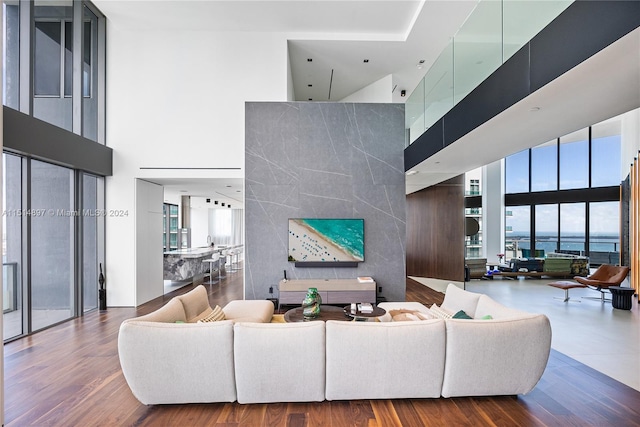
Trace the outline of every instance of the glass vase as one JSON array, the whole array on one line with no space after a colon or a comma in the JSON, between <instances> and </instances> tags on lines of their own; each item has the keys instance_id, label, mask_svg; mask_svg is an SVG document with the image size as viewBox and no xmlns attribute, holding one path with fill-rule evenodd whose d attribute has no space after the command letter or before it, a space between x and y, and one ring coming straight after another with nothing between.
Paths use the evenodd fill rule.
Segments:
<instances>
[{"instance_id":1,"label":"glass vase","mask_svg":"<svg viewBox=\"0 0 640 427\"><path fill-rule=\"evenodd\" d=\"M320 314L320 307L322 303L321 297L316 288L309 288L307 294L302 303L303 315L304 319L313 319L317 318Z\"/></svg>"}]
</instances>

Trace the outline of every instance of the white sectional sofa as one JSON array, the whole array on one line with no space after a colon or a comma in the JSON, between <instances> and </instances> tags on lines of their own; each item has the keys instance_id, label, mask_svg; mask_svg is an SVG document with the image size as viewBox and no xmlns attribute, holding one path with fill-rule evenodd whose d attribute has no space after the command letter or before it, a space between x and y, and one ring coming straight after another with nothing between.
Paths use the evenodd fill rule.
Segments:
<instances>
[{"instance_id":1,"label":"white sectional sofa","mask_svg":"<svg viewBox=\"0 0 640 427\"><path fill-rule=\"evenodd\" d=\"M256 322L270 322L274 309L273 302L252 300L232 301L223 308L227 320L205 323L194 323L197 319L210 313L212 309L209 305L207 291L201 284L190 292L172 299L158 310L140 317L126 320L120 326L118 341L119 357L124 376L135 397L144 404L232 402L237 399L234 365L234 321Z\"/></svg>"},{"instance_id":2,"label":"white sectional sofa","mask_svg":"<svg viewBox=\"0 0 640 427\"><path fill-rule=\"evenodd\" d=\"M206 323L189 323L211 309L204 288L175 298L154 313L122 322L118 344L123 373L134 395L144 404L215 402L261 403L336 400L417 398L525 394L533 389L543 374L550 353L551 331L548 317L508 308L481 294L468 292L449 284L440 312L456 313L463 310L471 319L439 318L411 321L392 321L390 314L375 322L347 322L339 321L292 323L270 323L274 307L270 301L234 301L222 309L229 320ZM379 304L389 312L398 309L413 311L429 316L433 312L422 304L411 302L390 302Z\"/></svg>"}]
</instances>

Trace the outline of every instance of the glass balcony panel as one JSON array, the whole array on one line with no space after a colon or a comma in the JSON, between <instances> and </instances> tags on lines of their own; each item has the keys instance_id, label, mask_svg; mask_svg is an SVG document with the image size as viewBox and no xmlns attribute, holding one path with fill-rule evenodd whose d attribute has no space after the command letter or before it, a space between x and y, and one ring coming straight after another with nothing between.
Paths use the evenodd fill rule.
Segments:
<instances>
[{"instance_id":1,"label":"glass balcony panel","mask_svg":"<svg viewBox=\"0 0 640 427\"><path fill-rule=\"evenodd\" d=\"M425 130L429 128L449 111L454 106L453 99L454 75L453 71L454 61L453 52L454 54L453 42L450 42L445 48L431 67L424 79L425 107Z\"/></svg>"},{"instance_id":2,"label":"glass balcony panel","mask_svg":"<svg viewBox=\"0 0 640 427\"><path fill-rule=\"evenodd\" d=\"M502 64L502 2L497 0L484 0L479 3L458 32L454 39L454 105L464 98Z\"/></svg>"},{"instance_id":3,"label":"glass balcony panel","mask_svg":"<svg viewBox=\"0 0 640 427\"><path fill-rule=\"evenodd\" d=\"M543 1L535 0L531 1L527 0L503 0L503 13L504 37L503 42L504 46L503 61L505 61L509 58L523 46L528 42L571 4L574 0L551 0Z\"/></svg>"},{"instance_id":4,"label":"glass balcony panel","mask_svg":"<svg viewBox=\"0 0 640 427\"><path fill-rule=\"evenodd\" d=\"M418 137L424 133L425 129L425 115L424 80L422 80L406 101L405 106L405 128L409 130L409 144L413 143Z\"/></svg>"}]
</instances>

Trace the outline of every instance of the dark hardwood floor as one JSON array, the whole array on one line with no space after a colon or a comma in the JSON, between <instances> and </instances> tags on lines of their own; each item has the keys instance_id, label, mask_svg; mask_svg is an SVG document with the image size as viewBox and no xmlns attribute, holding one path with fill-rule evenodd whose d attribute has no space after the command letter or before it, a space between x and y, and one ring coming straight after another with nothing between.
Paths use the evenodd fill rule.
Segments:
<instances>
[{"instance_id":1,"label":"dark hardwood floor","mask_svg":"<svg viewBox=\"0 0 640 427\"><path fill-rule=\"evenodd\" d=\"M117 352L117 333L122 320L155 310L174 295L167 295L137 308L110 308L105 312L96 311L77 319L5 345L5 420L6 426L226 426L367 426L561 426L640 426L640 393L553 350L543 378L532 392L523 396L469 398L341 401L314 403L288 403L245 405L234 403L144 406L133 397L121 373ZM211 304L225 305L228 300L242 298L242 272L229 274L222 284L209 287ZM408 279L407 284L407 299L429 304L442 301L442 295ZM177 294L191 290L189 286L173 293ZM275 378L273 387L279 386Z\"/></svg>"}]
</instances>

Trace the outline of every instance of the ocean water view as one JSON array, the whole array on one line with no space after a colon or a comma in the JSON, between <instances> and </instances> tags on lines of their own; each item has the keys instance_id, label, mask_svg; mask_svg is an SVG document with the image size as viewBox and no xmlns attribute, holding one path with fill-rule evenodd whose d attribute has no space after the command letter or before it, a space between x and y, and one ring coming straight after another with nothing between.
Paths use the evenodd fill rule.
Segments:
<instances>
[{"instance_id":1,"label":"ocean water view","mask_svg":"<svg viewBox=\"0 0 640 427\"><path fill-rule=\"evenodd\" d=\"M620 248L620 239L618 234L610 233L592 233L589 237L589 252L619 252ZM581 252L586 250L586 239L584 233L563 233L560 237L560 250ZM531 238L529 232L519 232L515 231L509 233L506 239L507 250L531 249ZM558 248L558 236L544 233L539 233L535 239L535 248L539 250L542 249L546 252L555 252Z\"/></svg>"}]
</instances>

